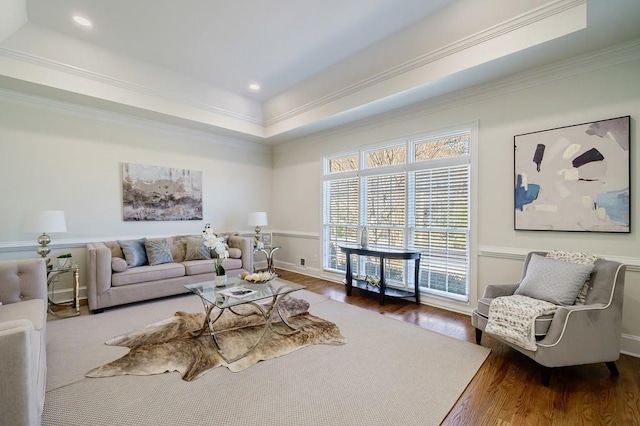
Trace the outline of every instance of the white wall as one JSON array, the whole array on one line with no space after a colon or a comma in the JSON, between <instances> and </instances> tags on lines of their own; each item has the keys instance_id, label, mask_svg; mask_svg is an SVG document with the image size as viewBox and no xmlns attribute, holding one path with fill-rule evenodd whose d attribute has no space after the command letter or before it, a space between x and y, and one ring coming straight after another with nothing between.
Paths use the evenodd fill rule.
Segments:
<instances>
[{"instance_id":1,"label":"white wall","mask_svg":"<svg viewBox=\"0 0 640 426\"><path fill-rule=\"evenodd\" d=\"M284 246L277 260L280 264L315 275L323 275L320 263L307 263L307 270L297 267L299 257L320 257L321 205L320 189L323 155L422 132L427 132L479 120L478 154L478 239L476 248L479 254L477 268L473 273L470 304L450 303L426 297L425 302L469 313L488 283L515 282L520 278L523 254L534 249L557 249L589 252L627 262L633 265L627 274L623 327L625 351L640 354L640 234L637 230L640 224L636 166L639 162L637 119L640 115L640 61L634 60L608 67L581 64L568 71L566 66L562 68L564 78L555 76L556 69L552 68L540 73L539 77L521 76L522 86L517 78L495 83L490 88L477 88L448 102L436 102L398 114L366 121L333 131L278 146L274 153L274 187L273 206L277 226L281 231L276 234L276 242ZM631 234L547 232L516 232L513 228L513 135L615 117L631 114L632 128L631 149L632 207Z\"/></svg>"},{"instance_id":2,"label":"white wall","mask_svg":"<svg viewBox=\"0 0 640 426\"><path fill-rule=\"evenodd\" d=\"M246 220L248 212L258 210L269 211L271 203L271 149L250 143L233 145L215 137L98 111L73 107L64 104L2 92L0 98L0 185L2 197L0 212L0 259L36 257L35 248L37 235L21 233L21 225L25 212L32 209L60 209L65 211L68 231L63 234L51 234L53 247L52 254L71 251L81 267L81 286L84 286L84 248L87 242L146 236L163 236L201 232L205 223L210 221L215 231L248 231ZM122 221L122 166L124 162L203 171L203 221L126 222ZM69 286L63 282L61 290Z\"/></svg>"}]
</instances>

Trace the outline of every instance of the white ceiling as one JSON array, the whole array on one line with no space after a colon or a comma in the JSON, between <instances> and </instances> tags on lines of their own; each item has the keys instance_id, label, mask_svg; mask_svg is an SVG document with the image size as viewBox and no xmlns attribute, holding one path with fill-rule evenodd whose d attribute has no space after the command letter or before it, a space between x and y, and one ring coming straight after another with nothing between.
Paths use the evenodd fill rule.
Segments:
<instances>
[{"instance_id":1,"label":"white ceiling","mask_svg":"<svg viewBox=\"0 0 640 426\"><path fill-rule=\"evenodd\" d=\"M527 69L640 37L640 1L636 0L482 0L251 0L3 0L0 21L0 87L185 126L216 134L265 143L275 143L411 103L417 102ZM79 27L70 20L73 13L85 16L94 23L91 29ZM251 81L262 85L259 93L248 90Z\"/></svg>"}]
</instances>

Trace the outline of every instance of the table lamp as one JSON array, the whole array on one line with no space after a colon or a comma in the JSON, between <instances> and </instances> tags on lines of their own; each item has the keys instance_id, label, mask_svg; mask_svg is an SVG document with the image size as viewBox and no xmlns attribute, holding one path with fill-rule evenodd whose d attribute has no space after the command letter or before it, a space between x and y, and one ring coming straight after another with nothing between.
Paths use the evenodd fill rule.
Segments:
<instances>
[{"instance_id":1,"label":"table lamp","mask_svg":"<svg viewBox=\"0 0 640 426\"><path fill-rule=\"evenodd\" d=\"M43 211L28 212L24 219L22 231L26 233L42 233L37 240L39 246L36 252L44 259L48 268L50 265L50 260L47 256L51 250L48 246L52 239L46 233L58 233L67 231L64 211L58 210L41 210Z\"/></svg>"},{"instance_id":2,"label":"table lamp","mask_svg":"<svg viewBox=\"0 0 640 426\"><path fill-rule=\"evenodd\" d=\"M264 226L268 224L267 217L267 212L250 212L248 218L248 226L255 226L255 234L256 232L255 238L256 242L261 241L261 226Z\"/></svg>"}]
</instances>

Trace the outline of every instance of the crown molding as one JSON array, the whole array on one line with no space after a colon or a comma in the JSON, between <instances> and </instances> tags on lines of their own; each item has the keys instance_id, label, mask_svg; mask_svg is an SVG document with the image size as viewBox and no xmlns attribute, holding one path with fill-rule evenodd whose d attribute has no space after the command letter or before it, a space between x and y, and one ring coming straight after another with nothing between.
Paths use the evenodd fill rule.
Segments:
<instances>
[{"instance_id":1,"label":"crown molding","mask_svg":"<svg viewBox=\"0 0 640 426\"><path fill-rule=\"evenodd\" d=\"M334 137L347 135L366 129L384 126L397 122L409 120L425 114L429 114L500 96L564 79L570 77L606 68L640 59L640 38L615 46L602 49L511 76L444 95L369 117L310 135L296 140L284 142L276 146L277 151L325 142L327 137Z\"/></svg>"},{"instance_id":2,"label":"crown molding","mask_svg":"<svg viewBox=\"0 0 640 426\"><path fill-rule=\"evenodd\" d=\"M263 126L264 124L261 119L252 117L208 104L192 100L175 94L152 88L120 79L115 78L99 73L49 59L21 51L4 47L0 47L0 56L24 62L51 70L59 71L79 77L116 87L137 93L158 98L185 105L256 125Z\"/></svg>"},{"instance_id":3,"label":"crown molding","mask_svg":"<svg viewBox=\"0 0 640 426\"><path fill-rule=\"evenodd\" d=\"M61 112L85 118L100 120L106 122L140 128L147 130L153 130L192 138L207 142L238 149L244 149L261 153L270 152L271 148L262 144L219 135L153 120L133 116L63 101L23 93L0 88L0 102L10 103L30 107L42 108L54 111Z\"/></svg>"},{"instance_id":4,"label":"crown molding","mask_svg":"<svg viewBox=\"0 0 640 426\"><path fill-rule=\"evenodd\" d=\"M344 88L276 116L265 121L264 125L268 127L343 98L370 87L447 57L477 46L522 28L571 9L585 4L587 0L559 0L547 4L531 11L445 46L420 56L382 72L357 82Z\"/></svg>"}]
</instances>

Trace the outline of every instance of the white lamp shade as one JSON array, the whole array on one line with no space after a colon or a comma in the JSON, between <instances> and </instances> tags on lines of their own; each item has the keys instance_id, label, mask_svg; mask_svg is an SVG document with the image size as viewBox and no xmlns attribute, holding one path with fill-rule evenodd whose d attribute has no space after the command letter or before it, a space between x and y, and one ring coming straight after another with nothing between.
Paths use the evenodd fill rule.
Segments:
<instances>
[{"instance_id":1,"label":"white lamp shade","mask_svg":"<svg viewBox=\"0 0 640 426\"><path fill-rule=\"evenodd\" d=\"M248 225L251 226L264 226L268 224L267 217L267 213L265 212L250 212L248 218Z\"/></svg>"},{"instance_id":2,"label":"white lamp shade","mask_svg":"<svg viewBox=\"0 0 640 426\"><path fill-rule=\"evenodd\" d=\"M26 233L51 233L66 232L67 230L64 211L58 210L41 210L43 211L28 212L23 222L22 231Z\"/></svg>"}]
</instances>

